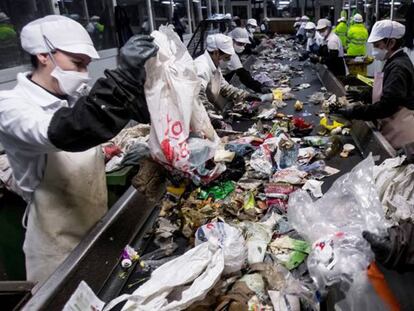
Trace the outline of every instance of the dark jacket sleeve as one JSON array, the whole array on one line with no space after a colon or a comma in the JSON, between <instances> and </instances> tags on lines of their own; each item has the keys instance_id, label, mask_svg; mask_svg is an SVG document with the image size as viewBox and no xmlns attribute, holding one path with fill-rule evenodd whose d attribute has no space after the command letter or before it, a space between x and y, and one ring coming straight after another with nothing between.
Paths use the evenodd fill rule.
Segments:
<instances>
[{"instance_id":1,"label":"dark jacket sleeve","mask_svg":"<svg viewBox=\"0 0 414 311\"><path fill-rule=\"evenodd\" d=\"M240 68L236 70L236 73L240 80L240 82L250 89L258 93L260 93L261 92L262 84L258 81L254 79L251 75L249 71L244 68Z\"/></svg>"},{"instance_id":2,"label":"dark jacket sleeve","mask_svg":"<svg viewBox=\"0 0 414 311\"><path fill-rule=\"evenodd\" d=\"M337 50L329 50L325 45L322 50L321 59L321 63L322 63L326 64L329 70L336 76L345 76L346 74L344 59L341 57L339 57L339 51Z\"/></svg>"},{"instance_id":3,"label":"dark jacket sleeve","mask_svg":"<svg viewBox=\"0 0 414 311\"><path fill-rule=\"evenodd\" d=\"M139 85L128 80L119 69L105 71L106 78L102 78L97 81L91 90L88 96L81 97L72 108L60 108L53 116L48 129L48 136L53 145L64 151L77 152L86 150L107 141L115 136L122 130L129 120L133 119L141 123L149 123L150 118L145 97L143 84Z\"/></svg>"},{"instance_id":4,"label":"dark jacket sleeve","mask_svg":"<svg viewBox=\"0 0 414 311\"><path fill-rule=\"evenodd\" d=\"M386 118L391 116L398 111L399 107L404 105L407 98L409 84L411 80L411 76L408 68L404 68L400 66L392 64L384 73L383 94L379 102L368 105L363 105L355 107L352 113L352 117L356 119L367 120L373 120Z\"/></svg>"},{"instance_id":5,"label":"dark jacket sleeve","mask_svg":"<svg viewBox=\"0 0 414 311\"><path fill-rule=\"evenodd\" d=\"M392 227L389 231L390 236L389 236L391 247L388 257L384 259L382 263L386 268L403 272L410 271L414 271L414 226L410 221L405 221L396 227Z\"/></svg>"}]
</instances>

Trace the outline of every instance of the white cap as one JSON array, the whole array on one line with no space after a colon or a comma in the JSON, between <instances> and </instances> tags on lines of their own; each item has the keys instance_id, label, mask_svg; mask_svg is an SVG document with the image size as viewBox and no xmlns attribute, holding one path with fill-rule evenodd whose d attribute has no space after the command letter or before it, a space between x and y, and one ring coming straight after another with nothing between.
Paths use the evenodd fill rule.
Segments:
<instances>
[{"instance_id":1,"label":"white cap","mask_svg":"<svg viewBox=\"0 0 414 311\"><path fill-rule=\"evenodd\" d=\"M309 17L305 15L301 17L301 21L305 21L305 22L309 21Z\"/></svg>"},{"instance_id":2,"label":"white cap","mask_svg":"<svg viewBox=\"0 0 414 311\"><path fill-rule=\"evenodd\" d=\"M253 19L248 19L247 21L247 25L251 25L255 27L258 27L257 20L252 18Z\"/></svg>"},{"instance_id":3,"label":"white cap","mask_svg":"<svg viewBox=\"0 0 414 311\"><path fill-rule=\"evenodd\" d=\"M221 50L222 52L226 54L231 55L235 54L234 48L233 47L233 43L231 38L223 34L214 34L208 36L206 41L207 45L207 50L210 52L217 50Z\"/></svg>"},{"instance_id":4,"label":"white cap","mask_svg":"<svg viewBox=\"0 0 414 311\"><path fill-rule=\"evenodd\" d=\"M237 27L229 33L229 36L234 40L237 42L242 43L249 44L250 42L249 38L249 34L245 28Z\"/></svg>"},{"instance_id":5,"label":"white cap","mask_svg":"<svg viewBox=\"0 0 414 311\"><path fill-rule=\"evenodd\" d=\"M346 22L346 18L344 17L340 17L337 21L338 23L341 22Z\"/></svg>"},{"instance_id":6,"label":"white cap","mask_svg":"<svg viewBox=\"0 0 414 311\"><path fill-rule=\"evenodd\" d=\"M319 30L329 27L333 26L332 25L331 22L327 19L322 19L318 20L317 24L316 29Z\"/></svg>"},{"instance_id":7,"label":"white cap","mask_svg":"<svg viewBox=\"0 0 414 311\"><path fill-rule=\"evenodd\" d=\"M64 51L79 54L83 54L95 59L99 58L99 54L97 52L89 35L83 26L70 18L58 15L51 15L35 20L23 27L21 34L21 45L24 50L33 55L41 53L46 53L50 50L45 41L45 36L52 47Z\"/></svg>"},{"instance_id":8,"label":"white cap","mask_svg":"<svg viewBox=\"0 0 414 311\"><path fill-rule=\"evenodd\" d=\"M295 20L297 22L298 22L302 19L300 17L296 17Z\"/></svg>"},{"instance_id":9,"label":"white cap","mask_svg":"<svg viewBox=\"0 0 414 311\"><path fill-rule=\"evenodd\" d=\"M363 18L362 15L357 13L357 14L354 15L353 20L353 21L357 23L361 23L363 22Z\"/></svg>"},{"instance_id":10,"label":"white cap","mask_svg":"<svg viewBox=\"0 0 414 311\"><path fill-rule=\"evenodd\" d=\"M100 19L100 17L95 15L91 17L90 20L93 21L99 21Z\"/></svg>"},{"instance_id":11,"label":"white cap","mask_svg":"<svg viewBox=\"0 0 414 311\"><path fill-rule=\"evenodd\" d=\"M376 22L373 27L370 35L368 39L368 43L373 43L381 40L387 38L394 38L399 39L403 37L405 33L405 26L397 22L389 20L383 20Z\"/></svg>"},{"instance_id":12,"label":"white cap","mask_svg":"<svg viewBox=\"0 0 414 311\"><path fill-rule=\"evenodd\" d=\"M293 26L294 27L300 27L301 26L301 22L295 22Z\"/></svg>"},{"instance_id":13,"label":"white cap","mask_svg":"<svg viewBox=\"0 0 414 311\"><path fill-rule=\"evenodd\" d=\"M4 12L0 12L0 22L8 22L10 19Z\"/></svg>"},{"instance_id":14,"label":"white cap","mask_svg":"<svg viewBox=\"0 0 414 311\"><path fill-rule=\"evenodd\" d=\"M305 26L305 30L312 30L316 29L316 25L312 22L307 22Z\"/></svg>"}]
</instances>

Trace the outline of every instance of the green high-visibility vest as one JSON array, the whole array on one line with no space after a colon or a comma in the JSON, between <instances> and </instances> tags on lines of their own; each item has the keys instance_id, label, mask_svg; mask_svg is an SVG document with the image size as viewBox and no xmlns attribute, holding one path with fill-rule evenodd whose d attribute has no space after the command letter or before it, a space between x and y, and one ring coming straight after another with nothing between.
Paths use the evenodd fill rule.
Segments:
<instances>
[{"instance_id":1,"label":"green high-visibility vest","mask_svg":"<svg viewBox=\"0 0 414 311\"><path fill-rule=\"evenodd\" d=\"M356 23L352 25L351 25L348 31L347 38L347 55L350 56L365 56L366 54L366 45L368 38L368 32L364 24L362 23Z\"/></svg>"},{"instance_id":2,"label":"green high-visibility vest","mask_svg":"<svg viewBox=\"0 0 414 311\"><path fill-rule=\"evenodd\" d=\"M347 41L347 36L348 28L346 22L340 22L335 28L335 33L340 39L344 48L346 47Z\"/></svg>"},{"instance_id":3,"label":"green high-visibility vest","mask_svg":"<svg viewBox=\"0 0 414 311\"><path fill-rule=\"evenodd\" d=\"M0 41L3 42L15 39L17 38L17 34L13 27L7 24L0 24Z\"/></svg>"}]
</instances>

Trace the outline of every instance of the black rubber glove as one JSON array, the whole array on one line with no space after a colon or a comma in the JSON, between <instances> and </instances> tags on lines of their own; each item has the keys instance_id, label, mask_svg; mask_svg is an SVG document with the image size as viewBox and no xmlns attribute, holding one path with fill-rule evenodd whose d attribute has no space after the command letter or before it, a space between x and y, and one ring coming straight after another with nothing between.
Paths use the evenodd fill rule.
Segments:
<instances>
[{"instance_id":1,"label":"black rubber glove","mask_svg":"<svg viewBox=\"0 0 414 311\"><path fill-rule=\"evenodd\" d=\"M133 81L139 84L143 84L145 80L145 71L144 66L146 61L150 58L156 55L159 47L152 42L154 38L148 35L136 35L131 37L121 49L119 59L119 69L120 73L124 75L128 80Z\"/></svg>"},{"instance_id":2,"label":"black rubber glove","mask_svg":"<svg viewBox=\"0 0 414 311\"><path fill-rule=\"evenodd\" d=\"M320 62L320 57L316 55L312 54L310 57L310 61L315 64Z\"/></svg>"},{"instance_id":3,"label":"black rubber glove","mask_svg":"<svg viewBox=\"0 0 414 311\"><path fill-rule=\"evenodd\" d=\"M260 93L265 94L267 94L272 93L272 89L268 87L262 87Z\"/></svg>"},{"instance_id":4,"label":"black rubber glove","mask_svg":"<svg viewBox=\"0 0 414 311\"><path fill-rule=\"evenodd\" d=\"M261 98L256 95L257 94L251 94L251 93L244 98L247 101L257 101L261 102Z\"/></svg>"},{"instance_id":5,"label":"black rubber glove","mask_svg":"<svg viewBox=\"0 0 414 311\"><path fill-rule=\"evenodd\" d=\"M357 101L364 102L369 102L371 94L368 92L352 90L348 90L346 94L346 98L350 101L359 102Z\"/></svg>"},{"instance_id":6,"label":"black rubber glove","mask_svg":"<svg viewBox=\"0 0 414 311\"><path fill-rule=\"evenodd\" d=\"M386 260L391 250L391 243L389 237L390 236L382 237L367 231L363 231L363 237L370 243L372 251L374 252L376 259L378 262L383 264Z\"/></svg>"},{"instance_id":7,"label":"black rubber glove","mask_svg":"<svg viewBox=\"0 0 414 311\"><path fill-rule=\"evenodd\" d=\"M342 107L344 108L340 108L334 111L333 112L333 113L341 115L347 119L352 119L354 109L352 108L354 107Z\"/></svg>"},{"instance_id":8,"label":"black rubber glove","mask_svg":"<svg viewBox=\"0 0 414 311\"><path fill-rule=\"evenodd\" d=\"M376 260L386 268L401 272L414 271L414 225L409 221L402 221L399 226L395 226L388 229L388 237L380 237L372 233L364 231L363 236L371 245L371 249L375 254Z\"/></svg>"}]
</instances>

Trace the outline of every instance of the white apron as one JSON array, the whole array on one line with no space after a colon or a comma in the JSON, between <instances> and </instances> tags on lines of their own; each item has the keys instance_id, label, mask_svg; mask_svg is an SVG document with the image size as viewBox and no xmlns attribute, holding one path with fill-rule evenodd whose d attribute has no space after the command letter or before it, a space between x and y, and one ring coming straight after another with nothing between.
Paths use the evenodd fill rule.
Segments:
<instances>
[{"instance_id":1,"label":"white apron","mask_svg":"<svg viewBox=\"0 0 414 311\"><path fill-rule=\"evenodd\" d=\"M48 153L45 173L42 181L35 191L28 209L27 228L23 249L25 253L27 280L42 283L50 276L87 233L107 211L107 194L103 153L99 146L83 152L74 153L64 152Z\"/></svg>"},{"instance_id":2,"label":"white apron","mask_svg":"<svg viewBox=\"0 0 414 311\"><path fill-rule=\"evenodd\" d=\"M397 112L390 117L378 120L379 127L381 132L384 136L396 150L401 148L406 144L414 142L414 111L401 106ZM377 103L380 99L382 95L383 91L383 86L384 72L379 72L375 74L372 96L372 103Z\"/></svg>"}]
</instances>

